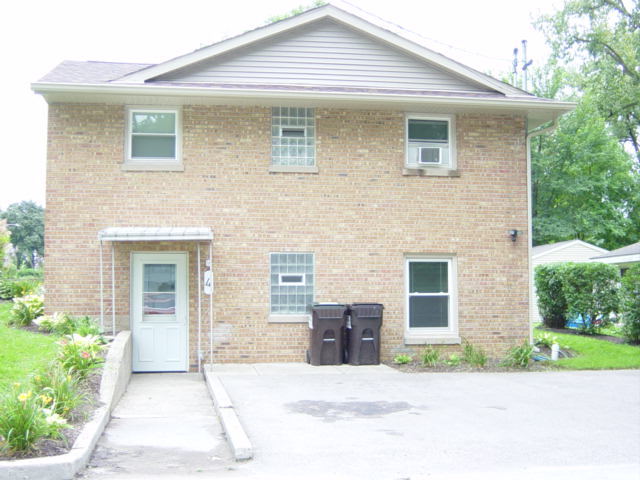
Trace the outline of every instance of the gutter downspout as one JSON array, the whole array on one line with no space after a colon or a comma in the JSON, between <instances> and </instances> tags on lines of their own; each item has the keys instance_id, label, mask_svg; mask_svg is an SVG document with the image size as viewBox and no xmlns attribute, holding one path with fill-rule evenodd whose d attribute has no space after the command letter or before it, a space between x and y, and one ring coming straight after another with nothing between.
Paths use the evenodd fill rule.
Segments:
<instances>
[{"instance_id":1,"label":"gutter downspout","mask_svg":"<svg viewBox=\"0 0 640 480\"><path fill-rule=\"evenodd\" d=\"M532 221L532 176L531 153L531 139L537 136L550 133L557 128L557 117L552 120L551 125L545 128L535 129L531 131L527 131L526 138L527 168L528 213L528 247L529 299L529 336L530 344L533 344L533 315L535 298L533 285L534 283L534 273L532 263L532 240L533 236Z\"/></svg>"}]
</instances>

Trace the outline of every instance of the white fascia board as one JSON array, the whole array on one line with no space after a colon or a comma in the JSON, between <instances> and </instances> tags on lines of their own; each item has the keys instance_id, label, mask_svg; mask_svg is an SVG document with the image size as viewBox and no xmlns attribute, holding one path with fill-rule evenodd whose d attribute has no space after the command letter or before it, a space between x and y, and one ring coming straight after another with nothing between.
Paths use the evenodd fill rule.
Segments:
<instances>
[{"instance_id":1,"label":"white fascia board","mask_svg":"<svg viewBox=\"0 0 640 480\"><path fill-rule=\"evenodd\" d=\"M68 84L39 82L31 85L33 91L44 96L57 93L104 95L114 97L128 95L159 97L167 96L182 97L210 97L224 99L245 99L290 100L305 103L316 100L320 101L325 100L345 101L399 103L431 104L467 106L482 108L520 109L530 111L546 112L558 116L574 109L575 102L543 102L530 100L526 97L504 97L499 99L464 97L435 95L431 96L422 96L402 94L379 94L351 92L320 92L310 91L251 89L239 89L235 90L206 87L157 86L146 84L142 85L104 84L82 84L76 83Z\"/></svg>"},{"instance_id":2,"label":"white fascia board","mask_svg":"<svg viewBox=\"0 0 640 480\"><path fill-rule=\"evenodd\" d=\"M626 255L622 255L602 258L592 257L591 260L598 262L610 264L622 264L640 262L640 254L630 254Z\"/></svg>"},{"instance_id":3,"label":"white fascia board","mask_svg":"<svg viewBox=\"0 0 640 480\"><path fill-rule=\"evenodd\" d=\"M132 73L112 82L115 83L143 83L148 80L187 66L284 32L323 18L331 18L351 27L362 31L387 43L410 53L475 83L508 96L527 94L488 76L467 67L438 53L355 15L330 5L326 5L307 12L248 32L154 66Z\"/></svg>"},{"instance_id":4,"label":"white fascia board","mask_svg":"<svg viewBox=\"0 0 640 480\"><path fill-rule=\"evenodd\" d=\"M609 251L600 247L594 246L596 245L589 244L583 241L577 239L563 245L558 246L549 250L533 255L531 259L535 259L557 251L565 249L577 244L581 244L585 247L589 248L599 253L608 253Z\"/></svg>"}]
</instances>

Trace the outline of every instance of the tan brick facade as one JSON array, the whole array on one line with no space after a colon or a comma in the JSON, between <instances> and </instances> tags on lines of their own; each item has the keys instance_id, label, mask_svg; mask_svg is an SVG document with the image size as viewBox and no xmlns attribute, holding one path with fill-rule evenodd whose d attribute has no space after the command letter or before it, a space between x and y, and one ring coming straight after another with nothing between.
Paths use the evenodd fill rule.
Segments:
<instances>
[{"instance_id":1,"label":"tan brick facade","mask_svg":"<svg viewBox=\"0 0 640 480\"><path fill-rule=\"evenodd\" d=\"M315 253L315 301L340 302L373 301L385 304L382 338L383 358L388 360L399 352L423 348L404 346L405 303L404 260L406 254L449 254L457 256L458 320L460 336L496 354L528 337L528 274L526 233L513 243L506 233L512 228L527 232L527 190L525 118L521 116L462 114L456 117L458 177L403 176L405 123L404 112L316 109L316 158L319 174L269 173L271 111L269 107L182 106L184 172L122 171L125 140L125 108L120 105L51 104L49 108L45 278L47 310L99 315L99 229L115 226L208 226L214 231L214 362L302 361L308 340L306 324L269 324L269 253L291 251ZM115 243L117 328L129 328L129 275L131 251L189 251L190 305L190 365L196 364L197 339L195 243ZM111 300L110 243L103 246L105 262L105 298ZM208 312L204 301L202 350L208 353ZM107 300L106 318L110 323L111 307ZM202 264L209 248L202 243Z\"/></svg>"}]
</instances>

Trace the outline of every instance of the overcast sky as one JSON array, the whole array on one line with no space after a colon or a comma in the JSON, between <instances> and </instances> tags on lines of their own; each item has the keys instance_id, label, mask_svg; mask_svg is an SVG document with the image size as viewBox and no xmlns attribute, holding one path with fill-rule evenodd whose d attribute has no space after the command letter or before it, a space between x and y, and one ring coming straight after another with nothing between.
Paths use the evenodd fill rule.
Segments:
<instances>
[{"instance_id":1,"label":"overcast sky","mask_svg":"<svg viewBox=\"0 0 640 480\"><path fill-rule=\"evenodd\" d=\"M93 60L123 62L158 63L261 25L270 17L312 2L305 0L121 0L98 1L84 0L51 0L47 1L10 1L3 5L3 24L0 32L3 78L0 94L6 113L0 117L0 129L4 153L0 173L0 210L12 203L28 199L44 205L47 107L43 99L30 91L30 83L39 79L63 60ZM432 49L484 72L501 73L511 70L512 52L524 38L528 40L528 56L538 64L542 64L548 51L541 35L531 27L531 20L543 13L550 13L562 4L562 0L349 0L352 5L421 35Z\"/></svg>"}]
</instances>

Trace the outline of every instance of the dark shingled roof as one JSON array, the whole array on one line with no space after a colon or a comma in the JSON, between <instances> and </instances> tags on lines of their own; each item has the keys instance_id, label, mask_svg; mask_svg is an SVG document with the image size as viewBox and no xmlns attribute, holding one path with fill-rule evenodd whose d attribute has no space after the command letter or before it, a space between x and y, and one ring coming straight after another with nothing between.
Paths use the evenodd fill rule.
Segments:
<instances>
[{"instance_id":1,"label":"dark shingled roof","mask_svg":"<svg viewBox=\"0 0 640 480\"><path fill-rule=\"evenodd\" d=\"M91 61L70 61L66 60L57 66L40 80L40 82L63 83L84 83L93 84L106 83L147 67L153 64L126 63L103 62Z\"/></svg>"},{"instance_id":2,"label":"dark shingled roof","mask_svg":"<svg viewBox=\"0 0 640 480\"><path fill-rule=\"evenodd\" d=\"M592 259L596 259L612 257L640 254L640 242L638 242L633 244L614 250L602 255L596 257L592 257Z\"/></svg>"}]
</instances>

